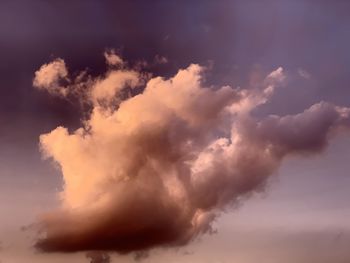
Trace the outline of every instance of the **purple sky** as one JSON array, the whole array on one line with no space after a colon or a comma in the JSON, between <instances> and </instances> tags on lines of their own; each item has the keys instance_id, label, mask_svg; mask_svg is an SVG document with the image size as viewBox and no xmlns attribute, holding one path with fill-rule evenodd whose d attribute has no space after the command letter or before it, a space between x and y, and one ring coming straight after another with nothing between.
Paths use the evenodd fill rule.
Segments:
<instances>
[{"instance_id":1,"label":"purple sky","mask_svg":"<svg viewBox=\"0 0 350 263\"><path fill-rule=\"evenodd\" d=\"M50 162L42 160L39 150L39 135L50 131L60 125L73 129L81 126L78 106L62 99L47 96L32 87L34 73L42 65L58 57L64 58L71 72L76 73L87 68L91 74L100 74L104 69L103 51L108 47L119 51L126 60L133 62L140 60L153 61L156 55L167 57L168 64L151 66L149 70L156 75L170 76L191 63L213 66L207 76L209 82L216 86L225 85L247 87L253 71L270 72L281 65L288 74L288 84L274 95L269 103L260 107L254 114L261 116L272 114L295 114L322 100L349 107L350 59L350 1L269 0L265 1L152 1L152 4L145 1L34 1L4 0L0 2L0 90L0 263L33 262L88 262L84 254L38 253L31 247L33 232L20 230L22 226L30 225L42 213L58 206L57 194L62 188L61 174ZM246 200L239 207L231 209L216 221L217 234L208 235L180 250L156 250L143 262L185 262L224 263L228 262L249 263L289 263L296 262L345 263L350 261L349 243L350 189L349 169L350 137L344 133L333 139L324 153L310 157L288 157L277 173L271 177L265 191ZM113 262L134 262L133 255L123 256L112 254Z\"/></svg>"}]
</instances>

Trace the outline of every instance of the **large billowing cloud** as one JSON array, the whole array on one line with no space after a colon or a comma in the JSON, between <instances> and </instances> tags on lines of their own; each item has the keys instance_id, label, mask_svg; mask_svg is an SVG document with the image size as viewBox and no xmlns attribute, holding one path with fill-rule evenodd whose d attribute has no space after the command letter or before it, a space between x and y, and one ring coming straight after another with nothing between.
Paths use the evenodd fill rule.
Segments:
<instances>
[{"instance_id":1,"label":"large billowing cloud","mask_svg":"<svg viewBox=\"0 0 350 263\"><path fill-rule=\"evenodd\" d=\"M41 225L45 235L36 242L36 247L44 251L112 250L121 253L143 251L155 247L184 245L203 233L212 231L211 224L223 209L235 204L250 194L263 188L267 179L278 167L284 157L290 154L316 153L322 150L334 133L350 124L350 109L340 107L324 102L317 103L300 114L283 116L273 115L259 119L251 112L262 104L267 103L274 91L287 80L283 68L278 68L256 83L249 89L236 89L226 86L216 89L204 85L202 81L203 70L201 66L194 64L180 71L171 78L154 77L145 81L144 74L124 67L110 67L105 75L96 78L88 77L68 81L69 85L64 87L67 94L77 94L89 104L91 110L81 128L71 133L64 127L58 127L49 133L40 136L40 143L44 155L59 164L64 180L64 188L61 194L62 205L59 209L42 216ZM115 66L113 52L106 55L107 64ZM143 85L143 91L135 95L131 90ZM40 72L53 63L42 67L35 78L40 79ZM50 77L49 86L58 79ZM63 60L53 61L62 65ZM67 77L65 73L58 76Z\"/></svg>"}]
</instances>

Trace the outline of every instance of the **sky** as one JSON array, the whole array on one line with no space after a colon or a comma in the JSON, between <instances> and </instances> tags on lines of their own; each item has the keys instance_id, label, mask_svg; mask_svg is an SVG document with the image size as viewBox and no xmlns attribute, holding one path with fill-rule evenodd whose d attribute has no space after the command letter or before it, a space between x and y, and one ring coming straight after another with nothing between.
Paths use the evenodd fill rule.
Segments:
<instances>
[{"instance_id":1,"label":"sky","mask_svg":"<svg viewBox=\"0 0 350 263\"><path fill-rule=\"evenodd\" d=\"M349 262L350 200L349 156L350 58L350 3L346 1L279 0L255 1L234 0L228 1L38 1L2 0L0 4L0 241L0 263L38 262L108 262L108 256L112 262L141 262L270 263L309 262L338 263Z\"/></svg>"}]
</instances>

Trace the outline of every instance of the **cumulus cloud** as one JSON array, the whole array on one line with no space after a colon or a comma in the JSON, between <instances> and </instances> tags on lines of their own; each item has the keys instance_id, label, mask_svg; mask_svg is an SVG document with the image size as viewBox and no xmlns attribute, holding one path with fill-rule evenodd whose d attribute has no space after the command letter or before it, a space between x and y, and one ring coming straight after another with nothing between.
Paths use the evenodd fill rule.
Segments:
<instances>
[{"instance_id":1,"label":"cumulus cloud","mask_svg":"<svg viewBox=\"0 0 350 263\"><path fill-rule=\"evenodd\" d=\"M179 70L172 78L153 77L145 81L141 73L128 69L111 69L102 77L90 78L88 82L81 84L87 88L79 91L91 102L91 112L80 128L71 133L63 125L40 137L40 146L45 157L51 158L60 166L64 181L64 188L60 195L62 202L61 208L41 216L41 225L44 235L36 241L36 247L41 250L70 252L88 250L110 250L123 253L146 251L151 248L184 245L202 234L212 232L211 224L223 210L264 187L268 177L276 171L284 157L291 154L311 154L321 151L327 144L330 137L340 129L349 127L350 109L323 102L314 105L299 114L283 116L273 115L258 119L251 112L262 104L267 103L274 91L286 82L286 76L282 68L278 68L262 79L260 84L248 89L236 89L226 86L216 89L205 86L202 81L203 67L193 64L187 68ZM135 95L122 96L122 92L145 82L143 91Z\"/></svg>"},{"instance_id":2,"label":"cumulus cloud","mask_svg":"<svg viewBox=\"0 0 350 263\"><path fill-rule=\"evenodd\" d=\"M35 77L33 81L33 86L39 89L48 91L51 95L67 97L75 97L83 103L98 106L110 107L110 106L118 104L125 95L125 91L136 87L144 82L145 75L135 70L125 69L118 67L109 68L105 74L95 77L89 76L84 70L74 78L69 75L65 63L62 59L59 58L49 63L41 66L39 70L35 72ZM104 53L107 65L121 66L124 62L115 53L113 49Z\"/></svg>"},{"instance_id":3,"label":"cumulus cloud","mask_svg":"<svg viewBox=\"0 0 350 263\"><path fill-rule=\"evenodd\" d=\"M65 63L62 59L58 58L50 63L42 65L39 70L35 72L35 77L33 81L33 86L39 89L45 90L52 94L63 96L67 96L67 91L61 82L67 78L68 72Z\"/></svg>"}]
</instances>

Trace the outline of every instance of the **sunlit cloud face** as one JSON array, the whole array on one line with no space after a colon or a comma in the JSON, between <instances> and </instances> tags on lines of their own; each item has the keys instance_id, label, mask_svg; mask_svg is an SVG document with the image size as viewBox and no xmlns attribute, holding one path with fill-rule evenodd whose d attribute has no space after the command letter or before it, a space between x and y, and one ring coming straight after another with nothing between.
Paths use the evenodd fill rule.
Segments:
<instances>
[{"instance_id":1,"label":"sunlit cloud face","mask_svg":"<svg viewBox=\"0 0 350 263\"><path fill-rule=\"evenodd\" d=\"M239 202L248 195L264 188L267 179L278 167L284 157L290 154L317 153L325 147L329 138L340 128L348 127L350 110L324 102L317 103L298 115L279 116L275 115L259 119L252 115L252 111L268 101L276 89L284 84L286 76L282 68L278 68L257 81L254 86L246 89L237 89L226 86L216 89L204 86L202 79L205 68L195 64L181 70L174 76L168 79L160 77L146 78L147 74L129 68L115 52L104 54L109 68L103 76L71 79L65 71L57 70L56 64L65 65L63 60L58 59L40 68L34 79L34 85L55 95L61 94L57 85L61 78L66 79L65 96L75 96L91 106L81 128L69 133L66 127L58 127L49 133L40 136L40 144L44 156L53 159L60 167L64 181L64 190L60 193L62 205L59 209L41 217L41 225L45 235L37 240L36 247L44 251L112 250L121 253L147 250L151 248L184 245L202 234L212 232L211 224L224 208ZM143 87L143 91L136 95L129 92L137 87ZM44 74L46 81L41 81Z\"/></svg>"}]
</instances>

